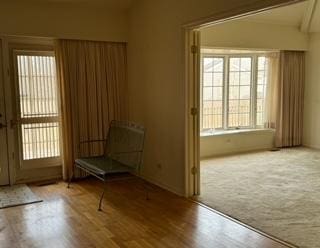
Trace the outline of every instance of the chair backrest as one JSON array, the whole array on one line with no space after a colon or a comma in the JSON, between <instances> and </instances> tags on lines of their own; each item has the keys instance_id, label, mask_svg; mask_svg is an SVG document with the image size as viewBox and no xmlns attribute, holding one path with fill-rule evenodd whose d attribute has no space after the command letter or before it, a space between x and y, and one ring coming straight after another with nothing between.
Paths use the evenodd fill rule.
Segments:
<instances>
[{"instance_id":1,"label":"chair backrest","mask_svg":"<svg viewBox=\"0 0 320 248\"><path fill-rule=\"evenodd\" d=\"M110 124L106 144L105 155L108 156L117 161L128 166L133 167L137 169L141 164L142 160L144 144L145 132L145 128L136 124L130 122L124 121L119 121L113 120Z\"/></svg>"}]
</instances>

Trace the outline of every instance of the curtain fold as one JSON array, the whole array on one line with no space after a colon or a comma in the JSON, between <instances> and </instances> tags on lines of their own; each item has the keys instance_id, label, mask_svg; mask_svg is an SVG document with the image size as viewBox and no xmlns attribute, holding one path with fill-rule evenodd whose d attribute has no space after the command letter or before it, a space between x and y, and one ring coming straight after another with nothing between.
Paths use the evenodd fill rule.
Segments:
<instances>
[{"instance_id":1,"label":"curtain fold","mask_svg":"<svg viewBox=\"0 0 320 248\"><path fill-rule=\"evenodd\" d=\"M121 120L126 120L128 115L127 100L127 68L126 43L116 43L72 40L58 40L56 44L56 56L59 86L60 87L61 103L63 154L64 161L63 168L63 175L64 179L68 179L73 171L73 164L76 157L98 155L103 152L103 145L98 143L86 144L80 142L90 140L105 139L107 134L109 122L114 119ZM80 176L79 172L75 172Z\"/></svg>"},{"instance_id":2,"label":"curtain fold","mask_svg":"<svg viewBox=\"0 0 320 248\"><path fill-rule=\"evenodd\" d=\"M276 52L274 53L267 53L266 57L268 61L268 72L267 79L265 109L265 125L264 123L265 128L269 128L276 129L277 115L279 103L279 54L280 53Z\"/></svg>"},{"instance_id":3,"label":"curtain fold","mask_svg":"<svg viewBox=\"0 0 320 248\"><path fill-rule=\"evenodd\" d=\"M305 53L300 51L281 51L280 56L278 96L278 105L276 127L276 134L275 143L277 147L289 147L302 145L303 119L304 96L305 74Z\"/></svg>"}]
</instances>

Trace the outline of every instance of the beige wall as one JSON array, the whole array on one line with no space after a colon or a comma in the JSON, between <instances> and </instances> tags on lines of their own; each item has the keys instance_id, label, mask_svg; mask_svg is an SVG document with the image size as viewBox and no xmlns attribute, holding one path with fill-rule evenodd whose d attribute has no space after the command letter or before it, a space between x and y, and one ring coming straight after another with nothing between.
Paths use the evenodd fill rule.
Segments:
<instances>
[{"instance_id":1,"label":"beige wall","mask_svg":"<svg viewBox=\"0 0 320 248\"><path fill-rule=\"evenodd\" d=\"M200 2L196 0L178 0L174 1L168 0L154 1L142 0L136 2L131 12L130 22L129 49L129 79L130 111L132 120L143 123L147 129L143 175L153 181L168 189L180 194L184 194L185 188L185 123L184 118L185 98L184 67L184 37L182 25L198 19L216 14L222 15L229 10L240 11L244 8L260 8L285 1L243 0L204 0Z\"/></svg>"},{"instance_id":2,"label":"beige wall","mask_svg":"<svg viewBox=\"0 0 320 248\"><path fill-rule=\"evenodd\" d=\"M309 49L307 53L306 60L306 77L305 100L305 105L304 128L304 145L320 149L320 66L320 33L315 34L311 34L310 38Z\"/></svg>"},{"instance_id":3,"label":"beige wall","mask_svg":"<svg viewBox=\"0 0 320 248\"><path fill-rule=\"evenodd\" d=\"M273 148L274 144L274 130L251 130L246 132L239 132L224 134L219 134L211 136L205 136L201 137L200 142L200 154L201 158L206 158L216 156L250 151L261 150L265 150Z\"/></svg>"},{"instance_id":4,"label":"beige wall","mask_svg":"<svg viewBox=\"0 0 320 248\"><path fill-rule=\"evenodd\" d=\"M75 4L69 3L45 3L29 1L18 1L6 2L2 1L0 4L0 34L11 35L33 36L59 38L80 39L96 40L115 41L127 41L128 28L127 13L123 11L110 10L105 7L99 6L91 6L79 3Z\"/></svg>"},{"instance_id":5,"label":"beige wall","mask_svg":"<svg viewBox=\"0 0 320 248\"><path fill-rule=\"evenodd\" d=\"M290 26L269 24L264 23L250 22L243 20L238 20L236 21L232 21L206 28L201 31L201 42L202 46L215 47L247 48L269 49L288 50L308 50L308 34L300 32L299 28Z\"/></svg>"}]
</instances>

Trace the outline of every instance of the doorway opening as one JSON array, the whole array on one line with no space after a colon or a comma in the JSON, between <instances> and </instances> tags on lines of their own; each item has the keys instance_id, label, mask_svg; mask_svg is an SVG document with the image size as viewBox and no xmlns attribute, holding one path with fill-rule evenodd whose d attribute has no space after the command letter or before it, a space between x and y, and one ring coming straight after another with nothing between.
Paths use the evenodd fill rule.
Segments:
<instances>
[{"instance_id":1,"label":"doorway opening","mask_svg":"<svg viewBox=\"0 0 320 248\"><path fill-rule=\"evenodd\" d=\"M305 172L311 170L317 174L316 164L320 157L319 152L307 146L305 141L308 137L302 135L302 124L308 110L302 106L311 99L304 99L305 69L305 59L308 51L313 12L317 9L314 1L303 1L252 14L212 25L198 25L196 30L190 31L193 35L191 42L192 47L188 58L191 65L186 76L193 87L189 86L188 91L189 103L187 112L188 116L188 127L187 174L188 195L215 210L241 221L254 229L294 244L302 244L309 241L304 239L303 235L295 235L294 230L289 228L289 222L296 219L295 211L305 212L300 216L316 215L316 206L308 213L300 207L295 197L303 197L306 188L311 193L310 198L318 198L311 195L318 186L309 184L296 188L296 186L305 183ZM283 128L285 122L290 119L295 127L289 131L293 134L284 140L286 130L290 130L289 126ZM289 201L294 205L290 211L281 208ZM276 225L288 231L290 235L270 226ZM290 70L290 84L284 83ZM288 217L285 222L277 223L279 219L283 220L284 216ZM278 151L278 147L294 147ZM294 56L297 64L291 63ZM297 106L296 111L288 106ZM309 182L313 180L310 173ZM293 87L295 81L297 88ZM306 230L304 225L301 229Z\"/></svg>"}]
</instances>

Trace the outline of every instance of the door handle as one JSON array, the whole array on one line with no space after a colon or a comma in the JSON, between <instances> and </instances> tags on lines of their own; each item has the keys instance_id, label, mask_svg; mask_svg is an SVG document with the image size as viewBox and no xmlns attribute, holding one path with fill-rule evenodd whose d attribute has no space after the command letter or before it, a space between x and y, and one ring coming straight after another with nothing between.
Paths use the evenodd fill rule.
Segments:
<instances>
[{"instance_id":1,"label":"door handle","mask_svg":"<svg viewBox=\"0 0 320 248\"><path fill-rule=\"evenodd\" d=\"M8 126L1 123L0 124L0 129L6 128Z\"/></svg>"}]
</instances>

